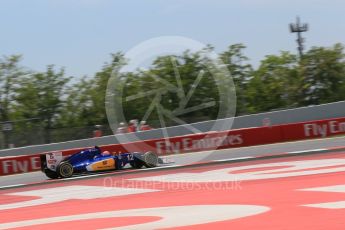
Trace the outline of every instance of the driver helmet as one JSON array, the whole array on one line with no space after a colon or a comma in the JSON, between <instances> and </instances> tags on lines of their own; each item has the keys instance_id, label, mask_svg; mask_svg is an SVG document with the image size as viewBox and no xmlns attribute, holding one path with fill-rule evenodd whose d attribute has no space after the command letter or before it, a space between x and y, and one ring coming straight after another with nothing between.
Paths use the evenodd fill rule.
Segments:
<instances>
[{"instance_id":1,"label":"driver helmet","mask_svg":"<svg viewBox=\"0 0 345 230\"><path fill-rule=\"evenodd\" d=\"M110 152L108 151L103 151L102 154L104 156L110 155Z\"/></svg>"}]
</instances>

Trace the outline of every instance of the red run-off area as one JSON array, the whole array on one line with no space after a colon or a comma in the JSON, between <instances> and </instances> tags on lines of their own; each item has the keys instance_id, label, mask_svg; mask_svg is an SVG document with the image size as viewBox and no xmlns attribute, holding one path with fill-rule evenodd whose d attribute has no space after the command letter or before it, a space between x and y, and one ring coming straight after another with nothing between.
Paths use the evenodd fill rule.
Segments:
<instances>
[{"instance_id":1,"label":"red run-off area","mask_svg":"<svg viewBox=\"0 0 345 230\"><path fill-rule=\"evenodd\" d=\"M135 174L115 174L104 177L91 178L83 180L67 181L21 188L2 190L0 194L0 229L16 228L21 229L238 229L289 229L293 230L300 229L345 229L345 153L329 153L304 156L236 163L228 163L213 165L206 165L194 168L174 169L159 171L145 171Z\"/></svg>"}]
</instances>

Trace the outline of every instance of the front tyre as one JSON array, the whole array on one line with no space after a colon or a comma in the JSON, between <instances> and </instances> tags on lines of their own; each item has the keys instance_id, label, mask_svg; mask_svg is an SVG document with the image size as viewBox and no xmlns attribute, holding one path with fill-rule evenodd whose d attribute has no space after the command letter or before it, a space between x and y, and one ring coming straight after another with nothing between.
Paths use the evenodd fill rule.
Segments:
<instances>
[{"instance_id":1,"label":"front tyre","mask_svg":"<svg viewBox=\"0 0 345 230\"><path fill-rule=\"evenodd\" d=\"M158 157L155 153L151 152L146 152L143 157L144 159L144 164L146 168L150 168L155 167L158 165Z\"/></svg>"},{"instance_id":2,"label":"front tyre","mask_svg":"<svg viewBox=\"0 0 345 230\"><path fill-rule=\"evenodd\" d=\"M65 178L71 177L73 174L73 167L69 162L65 161L66 162L62 162L58 165L57 169L57 173L60 177Z\"/></svg>"}]
</instances>

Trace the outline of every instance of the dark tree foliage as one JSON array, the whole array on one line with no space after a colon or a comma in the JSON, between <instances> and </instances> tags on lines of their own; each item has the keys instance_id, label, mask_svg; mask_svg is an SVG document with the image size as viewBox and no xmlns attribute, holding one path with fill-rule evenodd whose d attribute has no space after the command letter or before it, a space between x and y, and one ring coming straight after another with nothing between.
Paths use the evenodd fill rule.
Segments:
<instances>
[{"instance_id":1,"label":"dark tree foliage","mask_svg":"<svg viewBox=\"0 0 345 230\"><path fill-rule=\"evenodd\" d=\"M115 70L125 66L127 62L122 53L111 54L111 61L106 63L95 75L81 78L74 84L68 82L73 77L67 77L63 69L57 69L52 65L47 66L46 72L37 72L23 68L20 62L22 56L16 55L0 58L0 120L2 127L10 122L13 126L11 132L3 131L0 140L3 148L14 141L18 145L41 143L90 137L95 125L107 125L108 121L105 107L108 82ZM302 59L288 52L281 52L275 55L267 55L256 69L249 64L249 58L244 55L245 46L241 44L235 44L229 46L225 51L219 54L220 59L230 74L236 87L237 103L237 115L255 113L345 100L345 60L344 45L336 44L331 47L313 47L305 53ZM218 112L220 104L220 88L225 86L219 83L219 79L214 79L214 73L205 67L209 64L209 59L202 54L214 51L213 47L209 46L203 50L192 52L187 50L179 55L157 57L148 68L135 70L122 73L117 83L118 87L124 88L122 98L116 98L122 103L124 116L127 121L134 119L145 119L150 124L156 127L175 125L185 122L189 123L219 118ZM127 99L139 93L145 93L135 99ZM159 109L151 103L155 100L159 100ZM161 123L160 118L163 114L165 124ZM31 135L34 131L36 138ZM230 97L226 103L231 102Z\"/></svg>"}]
</instances>

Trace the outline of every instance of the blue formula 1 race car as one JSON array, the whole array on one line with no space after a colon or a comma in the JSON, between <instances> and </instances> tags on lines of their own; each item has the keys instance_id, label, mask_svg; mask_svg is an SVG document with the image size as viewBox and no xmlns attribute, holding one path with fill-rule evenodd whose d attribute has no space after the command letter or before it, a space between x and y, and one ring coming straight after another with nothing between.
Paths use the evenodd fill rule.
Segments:
<instances>
[{"instance_id":1,"label":"blue formula 1 race car","mask_svg":"<svg viewBox=\"0 0 345 230\"><path fill-rule=\"evenodd\" d=\"M41 171L45 173L46 176L52 179L63 178L67 178L72 176L75 174L81 174L91 172L97 172L123 169L126 165L130 165L132 168L139 169L143 167L149 168L156 167L161 160L157 155L151 152L141 153L124 153L117 155L113 155L106 151L102 152L99 147L95 146L96 147L83 150L66 157L60 152L54 152L40 155L41 163Z\"/></svg>"}]
</instances>

